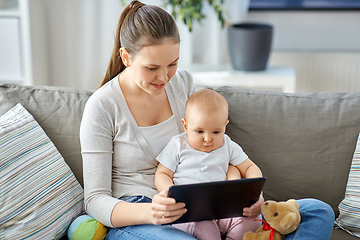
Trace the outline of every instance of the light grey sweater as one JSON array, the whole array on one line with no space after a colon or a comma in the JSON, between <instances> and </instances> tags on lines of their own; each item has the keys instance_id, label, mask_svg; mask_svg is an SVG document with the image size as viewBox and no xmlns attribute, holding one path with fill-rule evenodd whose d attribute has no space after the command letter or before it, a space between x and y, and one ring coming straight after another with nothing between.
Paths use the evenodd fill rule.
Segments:
<instances>
[{"instance_id":1,"label":"light grey sweater","mask_svg":"<svg viewBox=\"0 0 360 240\"><path fill-rule=\"evenodd\" d=\"M111 214L114 207L119 201L118 198L124 196L144 195L151 198L157 193L154 183L154 176L157 165L156 157L152 150L142 135L140 130L130 112L120 88L117 78L116 77L96 91L89 99L85 107L80 129L80 137L83 162L85 209L87 213L105 225L112 227L111 222ZM176 120L178 133L183 132L181 118L184 114L186 101L188 98L196 89L191 77L187 72L178 70L174 77L170 80L165 89L174 116Z\"/></svg>"}]
</instances>

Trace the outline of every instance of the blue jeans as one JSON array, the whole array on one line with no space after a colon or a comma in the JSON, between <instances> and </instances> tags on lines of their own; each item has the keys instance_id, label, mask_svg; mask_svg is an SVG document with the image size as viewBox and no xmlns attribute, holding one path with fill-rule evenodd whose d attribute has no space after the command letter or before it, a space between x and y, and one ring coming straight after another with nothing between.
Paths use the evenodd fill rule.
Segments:
<instances>
[{"instance_id":1,"label":"blue jeans","mask_svg":"<svg viewBox=\"0 0 360 240\"><path fill-rule=\"evenodd\" d=\"M331 236L334 224L335 217L333 209L327 204L321 201L314 199L302 199L297 201L300 206L301 223L296 231L286 236L285 240L329 240Z\"/></svg>"},{"instance_id":2,"label":"blue jeans","mask_svg":"<svg viewBox=\"0 0 360 240\"><path fill-rule=\"evenodd\" d=\"M169 225L159 225L146 224L142 225L137 225L118 228L108 228L108 232L105 240L120 240L124 239L129 240L167 240L171 239L176 240L196 240L195 238L180 230L173 227ZM144 196L134 196L130 197L124 197L120 199L129 202L138 203L143 202L150 203L152 200Z\"/></svg>"},{"instance_id":3,"label":"blue jeans","mask_svg":"<svg viewBox=\"0 0 360 240\"><path fill-rule=\"evenodd\" d=\"M299 210L302 218L300 225L296 231L286 236L285 240L329 240L331 236L335 218L332 208L327 204L321 201L314 199L302 199L297 201L300 206ZM196 240L195 238L169 225L155 225L147 224L145 225L138 225L119 228L108 228L108 233L105 240L116 240L127 239L131 240L136 239L151 240L155 239L164 240L170 239L175 240ZM151 202L151 199L143 196L135 196L133 197L126 197L121 199L128 202Z\"/></svg>"}]
</instances>

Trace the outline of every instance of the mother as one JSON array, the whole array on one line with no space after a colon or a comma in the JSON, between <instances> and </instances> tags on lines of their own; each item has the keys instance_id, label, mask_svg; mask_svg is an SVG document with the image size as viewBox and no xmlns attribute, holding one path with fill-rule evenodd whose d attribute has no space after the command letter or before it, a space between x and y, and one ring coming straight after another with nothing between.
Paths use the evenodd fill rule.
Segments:
<instances>
[{"instance_id":1,"label":"mother","mask_svg":"<svg viewBox=\"0 0 360 240\"><path fill-rule=\"evenodd\" d=\"M109 228L106 239L195 239L185 233L166 224L178 219L186 210L183 203L176 203L174 199L166 198L167 192L158 193L154 185L154 176L157 164L155 158L172 136L182 132L181 117L183 116L186 100L196 89L189 74L177 69L180 41L178 30L172 17L160 7L145 5L138 1L133 1L123 10L118 23L115 43L108 69L99 89L90 97L86 105L81 125L80 133L84 170L85 207L89 214ZM329 239L332 231L332 209L326 204L316 200L299 200L303 220L294 236L290 236L286 239ZM260 213L261 199L250 208L244 209L244 215L252 217Z\"/></svg>"}]
</instances>

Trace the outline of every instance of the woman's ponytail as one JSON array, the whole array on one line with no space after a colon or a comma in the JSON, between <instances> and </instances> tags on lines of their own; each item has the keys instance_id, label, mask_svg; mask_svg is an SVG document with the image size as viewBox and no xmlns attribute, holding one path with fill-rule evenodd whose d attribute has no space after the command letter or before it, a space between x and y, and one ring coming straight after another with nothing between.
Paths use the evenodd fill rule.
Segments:
<instances>
[{"instance_id":1,"label":"woman's ponytail","mask_svg":"<svg viewBox=\"0 0 360 240\"><path fill-rule=\"evenodd\" d=\"M120 37L121 33L121 29L123 24L131 14L131 12L134 12L143 5L145 5L138 1L132 1L129 5L125 7L125 8L120 16L117 26L115 37L114 46L112 52L112 53L109 64L104 77L100 85L100 87L102 86L116 76L122 71L126 68L125 67L120 56L121 41Z\"/></svg>"},{"instance_id":2,"label":"woman's ponytail","mask_svg":"<svg viewBox=\"0 0 360 240\"><path fill-rule=\"evenodd\" d=\"M120 73L124 68L124 65L121 59L120 55L120 51L119 51L121 46L119 37L120 33L121 22L122 22L120 17L116 31L115 41L110 60L109 64L104 77L100 85L100 87L102 86L109 81L114 77Z\"/></svg>"}]
</instances>

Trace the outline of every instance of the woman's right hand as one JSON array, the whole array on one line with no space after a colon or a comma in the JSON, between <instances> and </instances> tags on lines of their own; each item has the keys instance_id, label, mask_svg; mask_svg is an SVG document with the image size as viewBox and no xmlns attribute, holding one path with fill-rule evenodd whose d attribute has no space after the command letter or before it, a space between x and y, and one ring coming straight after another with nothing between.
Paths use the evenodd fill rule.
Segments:
<instances>
[{"instance_id":1,"label":"woman's right hand","mask_svg":"<svg viewBox=\"0 0 360 240\"><path fill-rule=\"evenodd\" d=\"M151 222L154 224L168 224L180 218L187 211L185 208L185 204L180 202L176 203L175 199L167 197L168 191L169 190L164 190L153 197L151 205Z\"/></svg>"}]
</instances>

